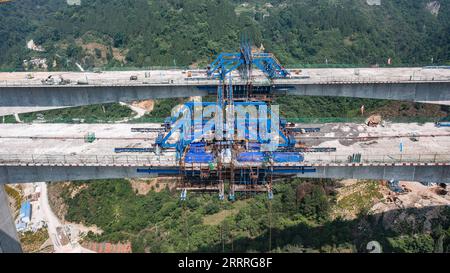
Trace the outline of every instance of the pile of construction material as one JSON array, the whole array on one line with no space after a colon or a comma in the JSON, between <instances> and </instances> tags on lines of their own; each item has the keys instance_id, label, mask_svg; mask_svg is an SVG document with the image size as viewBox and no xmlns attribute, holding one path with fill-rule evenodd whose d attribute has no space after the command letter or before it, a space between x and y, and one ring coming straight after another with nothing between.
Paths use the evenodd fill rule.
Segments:
<instances>
[{"instance_id":1,"label":"pile of construction material","mask_svg":"<svg viewBox=\"0 0 450 273\"><path fill-rule=\"evenodd\" d=\"M381 115L373 115L371 116L367 119L365 123L369 126L372 127L376 127L382 123L382 119Z\"/></svg>"}]
</instances>

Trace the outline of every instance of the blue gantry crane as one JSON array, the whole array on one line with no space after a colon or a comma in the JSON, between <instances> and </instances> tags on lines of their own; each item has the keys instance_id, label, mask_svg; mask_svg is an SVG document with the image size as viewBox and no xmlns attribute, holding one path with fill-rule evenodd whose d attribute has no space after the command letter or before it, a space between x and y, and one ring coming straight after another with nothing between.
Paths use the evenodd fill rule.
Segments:
<instances>
[{"instance_id":1,"label":"blue gantry crane","mask_svg":"<svg viewBox=\"0 0 450 273\"><path fill-rule=\"evenodd\" d=\"M246 41L242 41L239 52L229 53L221 53L207 68L207 78L218 80L217 95L217 102L186 102L177 113L165 122L165 131L160 133L156 141L157 151L163 151L169 149L175 150L178 163L178 168L158 169L138 169L138 172L173 174L182 178L179 187L182 193L179 197L185 200L188 191L196 191L218 192L220 200L225 198L225 182L229 185L227 194L229 200L234 201L237 193L250 194L261 192L267 192L269 200L273 198L272 185L273 178L289 176L307 172L315 172L314 168L302 165L304 158L303 152L333 152L333 148L321 148L316 150L312 148L298 147L295 135L299 133L299 128L295 128L275 113L270 105L273 89L277 89L272 80L289 77L289 71L282 66L274 55L253 47ZM253 92L252 74L253 68L260 69L270 82L267 86L257 88L257 92ZM236 109L248 109L249 106L256 110L257 115L244 111L240 118L236 118ZM274 140L267 137L267 133L279 140L271 150L266 147ZM199 119L195 117L196 106L205 109ZM233 84L233 76L240 76L240 84ZM318 128L306 128L308 132L318 132ZM243 126L244 130L239 134L238 126ZM173 141L175 135L179 136Z\"/></svg>"}]
</instances>

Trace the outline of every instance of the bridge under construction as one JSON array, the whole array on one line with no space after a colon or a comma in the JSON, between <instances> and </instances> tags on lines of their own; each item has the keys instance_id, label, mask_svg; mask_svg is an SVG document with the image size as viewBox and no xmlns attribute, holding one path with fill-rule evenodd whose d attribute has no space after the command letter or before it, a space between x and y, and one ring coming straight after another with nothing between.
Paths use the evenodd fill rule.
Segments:
<instances>
[{"instance_id":1,"label":"bridge under construction","mask_svg":"<svg viewBox=\"0 0 450 273\"><path fill-rule=\"evenodd\" d=\"M0 91L2 95L0 102L0 115L6 115L66 107L70 107L94 104L165 98L217 95L217 88L220 83L218 79L208 77L207 70L174 70L165 70L119 71L95 73L91 72L26 72L0 73ZM261 71L255 70L251 74L253 90L270 90L270 95L326 96L383 99L450 105L450 69L443 67L422 67L420 68L354 68L284 69L289 73L286 77L269 79ZM235 71L230 73L234 88L238 90L246 89L247 80L242 79L239 73Z\"/></svg>"},{"instance_id":2,"label":"bridge under construction","mask_svg":"<svg viewBox=\"0 0 450 273\"><path fill-rule=\"evenodd\" d=\"M155 145L159 132L164 129L159 124L0 124L0 183L14 183L36 181L54 181L83 180L101 178L145 177L157 174L158 170L164 175L179 176L179 162L176 155L176 149L168 149L157 154ZM388 123L383 127L376 128L358 124L342 123L330 124L300 124L320 130L300 133L296 136L304 145L301 162L273 162L279 167L307 166L316 170L315 172L292 173L292 176L326 178L392 179L429 182L449 182L450 148L450 128L444 127L440 128L431 123L420 124L414 123ZM198 170L203 170L206 177L211 170L209 162L194 164ZM247 164L249 169L257 170L258 164L235 160L236 165ZM86 137L88 132L95 132L95 139L90 143ZM154 169L152 173L138 172L138 169ZM186 169L193 166L186 163ZM263 164L265 160L260 160L259 165Z\"/></svg>"},{"instance_id":3,"label":"bridge under construction","mask_svg":"<svg viewBox=\"0 0 450 273\"><path fill-rule=\"evenodd\" d=\"M189 190L216 193L219 199L234 201L242 195L265 193L269 199L273 198L272 184L278 179L289 177L382 179L393 179L432 182L450 182L450 128L437 126L433 123L419 124L388 123L377 128L356 124L293 124L279 115L277 107L270 103L275 96L287 95L335 96L389 99L444 104L450 103L450 69L439 67L383 69L376 68L360 69L313 70L285 69L272 54L260 51L243 42L238 52L221 54L204 70L144 71L89 73L0 73L0 107L5 107L4 113L32 112L34 107L43 108L68 107L100 103L148 99L215 95L216 102L188 102L176 108L163 124L0 124L0 183L14 183L40 181L56 181L130 177L169 176L177 177L180 198L185 201Z\"/></svg>"}]
</instances>

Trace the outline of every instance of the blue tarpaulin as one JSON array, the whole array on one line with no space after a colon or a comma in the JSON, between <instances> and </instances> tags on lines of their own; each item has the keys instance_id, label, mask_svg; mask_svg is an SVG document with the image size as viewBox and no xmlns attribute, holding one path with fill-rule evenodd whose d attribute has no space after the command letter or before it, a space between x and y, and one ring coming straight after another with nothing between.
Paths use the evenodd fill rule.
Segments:
<instances>
[{"instance_id":1,"label":"blue tarpaulin","mask_svg":"<svg viewBox=\"0 0 450 273\"><path fill-rule=\"evenodd\" d=\"M206 152L205 151L206 145L206 143L199 142L197 143L191 143L189 147L189 152L202 153Z\"/></svg>"},{"instance_id":2,"label":"blue tarpaulin","mask_svg":"<svg viewBox=\"0 0 450 273\"><path fill-rule=\"evenodd\" d=\"M287 162L301 162L305 159L304 158L301 154L293 152L274 152L272 155L274 162L282 163Z\"/></svg>"},{"instance_id":3,"label":"blue tarpaulin","mask_svg":"<svg viewBox=\"0 0 450 273\"><path fill-rule=\"evenodd\" d=\"M201 153L191 152L187 152L185 156L185 163L210 163L214 161L214 157L213 154L209 153L199 152Z\"/></svg>"},{"instance_id":4,"label":"blue tarpaulin","mask_svg":"<svg viewBox=\"0 0 450 273\"><path fill-rule=\"evenodd\" d=\"M265 157L263 152L242 152L237 156L237 160L240 162L263 162L265 159Z\"/></svg>"},{"instance_id":5,"label":"blue tarpaulin","mask_svg":"<svg viewBox=\"0 0 450 273\"><path fill-rule=\"evenodd\" d=\"M214 157L212 153L207 153L206 150L206 143L202 142L197 142L195 143L191 143L189 147L189 149L185 156L185 162L188 163L211 163L214 161Z\"/></svg>"},{"instance_id":6,"label":"blue tarpaulin","mask_svg":"<svg viewBox=\"0 0 450 273\"><path fill-rule=\"evenodd\" d=\"M439 122L435 125L437 125L437 127L450 127L450 122Z\"/></svg>"},{"instance_id":7,"label":"blue tarpaulin","mask_svg":"<svg viewBox=\"0 0 450 273\"><path fill-rule=\"evenodd\" d=\"M21 206L20 213L19 215L22 221L27 223L28 222L31 220L31 204L29 200L28 200L24 202L23 202Z\"/></svg>"}]
</instances>

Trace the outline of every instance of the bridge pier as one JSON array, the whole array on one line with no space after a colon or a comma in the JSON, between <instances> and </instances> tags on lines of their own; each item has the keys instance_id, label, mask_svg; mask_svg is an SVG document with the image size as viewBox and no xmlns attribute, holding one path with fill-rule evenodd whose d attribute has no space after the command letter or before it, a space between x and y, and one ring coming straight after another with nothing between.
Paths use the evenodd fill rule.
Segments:
<instances>
[{"instance_id":1,"label":"bridge pier","mask_svg":"<svg viewBox=\"0 0 450 273\"><path fill-rule=\"evenodd\" d=\"M4 185L0 185L0 253L21 253L22 251L21 246L14 223L11 211L9 207L8 197L5 191Z\"/></svg>"}]
</instances>

